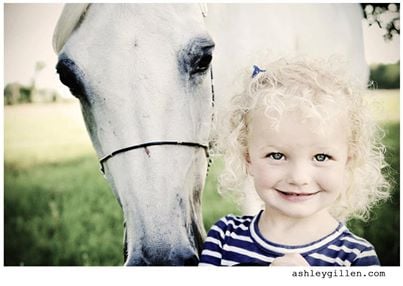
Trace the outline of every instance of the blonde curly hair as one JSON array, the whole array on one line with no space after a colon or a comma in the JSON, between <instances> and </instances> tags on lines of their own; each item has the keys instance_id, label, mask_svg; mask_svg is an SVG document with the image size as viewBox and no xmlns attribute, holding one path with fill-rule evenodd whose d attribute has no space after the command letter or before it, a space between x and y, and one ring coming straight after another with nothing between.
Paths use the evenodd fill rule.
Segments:
<instances>
[{"instance_id":1,"label":"blonde curly hair","mask_svg":"<svg viewBox=\"0 0 403 286\"><path fill-rule=\"evenodd\" d=\"M331 214L336 218L343 221L353 218L366 220L369 216L370 209L379 202L388 198L390 186L382 172L387 165L384 159L385 146L381 143L384 133L372 118L369 109L363 97L365 90L348 77L341 66L331 59L326 61L303 58L281 59L264 66L267 71L260 73L253 78L248 75L245 90L233 97L222 125L218 133L220 135L217 142L218 152L223 155L224 169L219 179L219 186L220 192L230 192L240 198L245 195L242 191L242 187L247 179L246 158L248 147L248 126L251 113L259 108L264 108L265 114L275 127L284 112L299 111L305 118L314 119L319 125L326 126L326 120L331 120L335 110L341 111L347 115L349 125L347 129L349 141L349 150L350 158L347 171L349 180L346 191L341 194L330 210Z\"/></svg>"}]
</instances>

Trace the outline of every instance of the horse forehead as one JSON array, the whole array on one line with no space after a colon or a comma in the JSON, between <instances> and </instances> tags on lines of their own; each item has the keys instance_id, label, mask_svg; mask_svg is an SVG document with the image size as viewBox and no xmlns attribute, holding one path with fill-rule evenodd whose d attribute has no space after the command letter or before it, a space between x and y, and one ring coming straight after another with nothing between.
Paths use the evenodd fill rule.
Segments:
<instances>
[{"instance_id":1,"label":"horse forehead","mask_svg":"<svg viewBox=\"0 0 403 286\"><path fill-rule=\"evenodd\" d=\"M88 13L88 20L94 22L91 26L93 27L97 25L105 27L111 27L116 28L123 34L128 33L145 35L147 32L149 36L161 35L162 37L166 32L171 38L175 33L183 35L187 33L199 33L205 30L204 22L201 11L198 5L194 4L117 4L113 5L107 4L93 4L90 8L90 13Z\"/></svg>"},{"instance_id":2,"label":"horse forehead","mask_svg":"<svg viewBox=\"0 0 403 286\"><path fill-rule=\"evenodd\" d=\"M138 17L144 16L148 18L153 18L154 16L165 20L171 21L176 18L178 19L192 19L190 18L198 19L202 19L202 14L201 10L199 6L195 4L123 4L119 7Z\"/></svg>"},{"instance_id":3,"label":"horse forehead","mask_svg":"<svg viewBox=\"0 0 403 286\"><path fill-rule=\"evenodd\" d=\"M208 37L200 8L195 4L175 4L171 5L163 4L92 4L88 10L81 24L65 45L66 54L86 69L96 70L100 77L107 76L108 71L112 72L113 68L101 71L99 62L108 62L109 67L123 69L127 67L143 67L140 69L146 71L149 66L158 63L158 68L153 70L159 71L166 66L172 66L172 60L176 60L177 52L182 49L195 38ZM154 59L146 64L145 59ZM164 65L165 61L169 65Z\"/></svg>"},{"instance_id":4,"label":"horse forehead","mask_svg":"<svg viewBox=\"0 0 403 286\"><path fill-rule=\"evenodd\" d=\"M87 57L96 58L98 53L105 59L105 52L112 54L120 54L123 59L125 55L131 57L135 56L134 50L139 54L149 53L150 49L157 52L152 56L162 58L167 52L174 53L186 46L193 38L203 37L208 37L208 33L204 23L201 11L198 5L194 4L189 5L179 4L168 5L166 4L92 4L88 10L84 19L65 45L65 50L68 54L81 62L85 62Z\"/></svg>"}]
</instances>

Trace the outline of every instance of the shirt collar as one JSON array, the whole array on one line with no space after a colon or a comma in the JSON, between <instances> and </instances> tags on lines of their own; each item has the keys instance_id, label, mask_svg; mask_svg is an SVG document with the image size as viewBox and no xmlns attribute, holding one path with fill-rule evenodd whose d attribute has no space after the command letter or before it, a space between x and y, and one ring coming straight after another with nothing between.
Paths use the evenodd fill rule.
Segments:
<instances>
[{"instance_id":1,"label":"shirt collar","mask_svg":"<svg viewBox=\"0 0 403 286\"><path fill-rule=\"evenodd\" d=\"M302 245L293 246L285 245L278 244L267 240L263 237L258 227L258 223L262 213L264 213L262 209L253 219L250 225L250 230L251 236L254 242L262 248L267 251L283 254L292 253L299 253L301 254L313 251L324 246L338 237L347 229L344 224L340 223L334 231L330 234L320 239L308 244Z\"/></svg>"}]
</instances>

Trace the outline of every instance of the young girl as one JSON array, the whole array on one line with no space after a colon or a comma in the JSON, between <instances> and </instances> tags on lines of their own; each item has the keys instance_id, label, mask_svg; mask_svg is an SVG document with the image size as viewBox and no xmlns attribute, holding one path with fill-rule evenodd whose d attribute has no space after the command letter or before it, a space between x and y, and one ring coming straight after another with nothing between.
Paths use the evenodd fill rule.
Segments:
<instances>
[{"instance_id":1,"label":"young girl","mask_svg":"<svg viewBox=\"0 0 403 286\"><path fill-rule=\"evenodd\" d=\"M373 246L368 241L351 233L344 222L352 217L366 219L370 209L378 202L388 197L389 186L381 172L386 165L384 159L384 148L380 141L379 130L370 117L361 92L335 69L333 63L314 60L300 59L282 60L266 65L263 70L256 68L246 90L233 98L229 113L227 134L222 134L221 146L226 166L220 182L222 187L228 190L240 190L246 179L251 176L256 191L263 203L263 209L254 216L225 216L212 227L205 242L199 265L244 265L337 266L359 266L380 265Z\"/></svg>"}]
</instances>

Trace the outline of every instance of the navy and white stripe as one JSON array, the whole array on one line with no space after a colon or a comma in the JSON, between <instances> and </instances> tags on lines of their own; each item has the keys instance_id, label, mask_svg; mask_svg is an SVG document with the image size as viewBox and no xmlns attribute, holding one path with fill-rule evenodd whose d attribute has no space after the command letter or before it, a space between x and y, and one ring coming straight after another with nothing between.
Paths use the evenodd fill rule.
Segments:
<instances>
[{"instance_id":1,"label":"navy and white stripe","mask_svg":"<svg viewBox=\"0 0 403 286\"><path fill-rule=\"evenodd\" d=\"M287 253L300 253L307 261L312 266L365 266L380 265L379 261L373 246L366 240L357 236L350 232L344 224L340 223L336 230L330 234L316 241L309 244L298 246L289 246L277 244L266 240L261 234L258 228L258 221L262 211L255 216L241 216L227 215L221 219L214 225L210 229L202 251L199 265L220 265L224 266L243 265L270 265L275 258L282 256Z\"/></svg>"}]
</instances>

